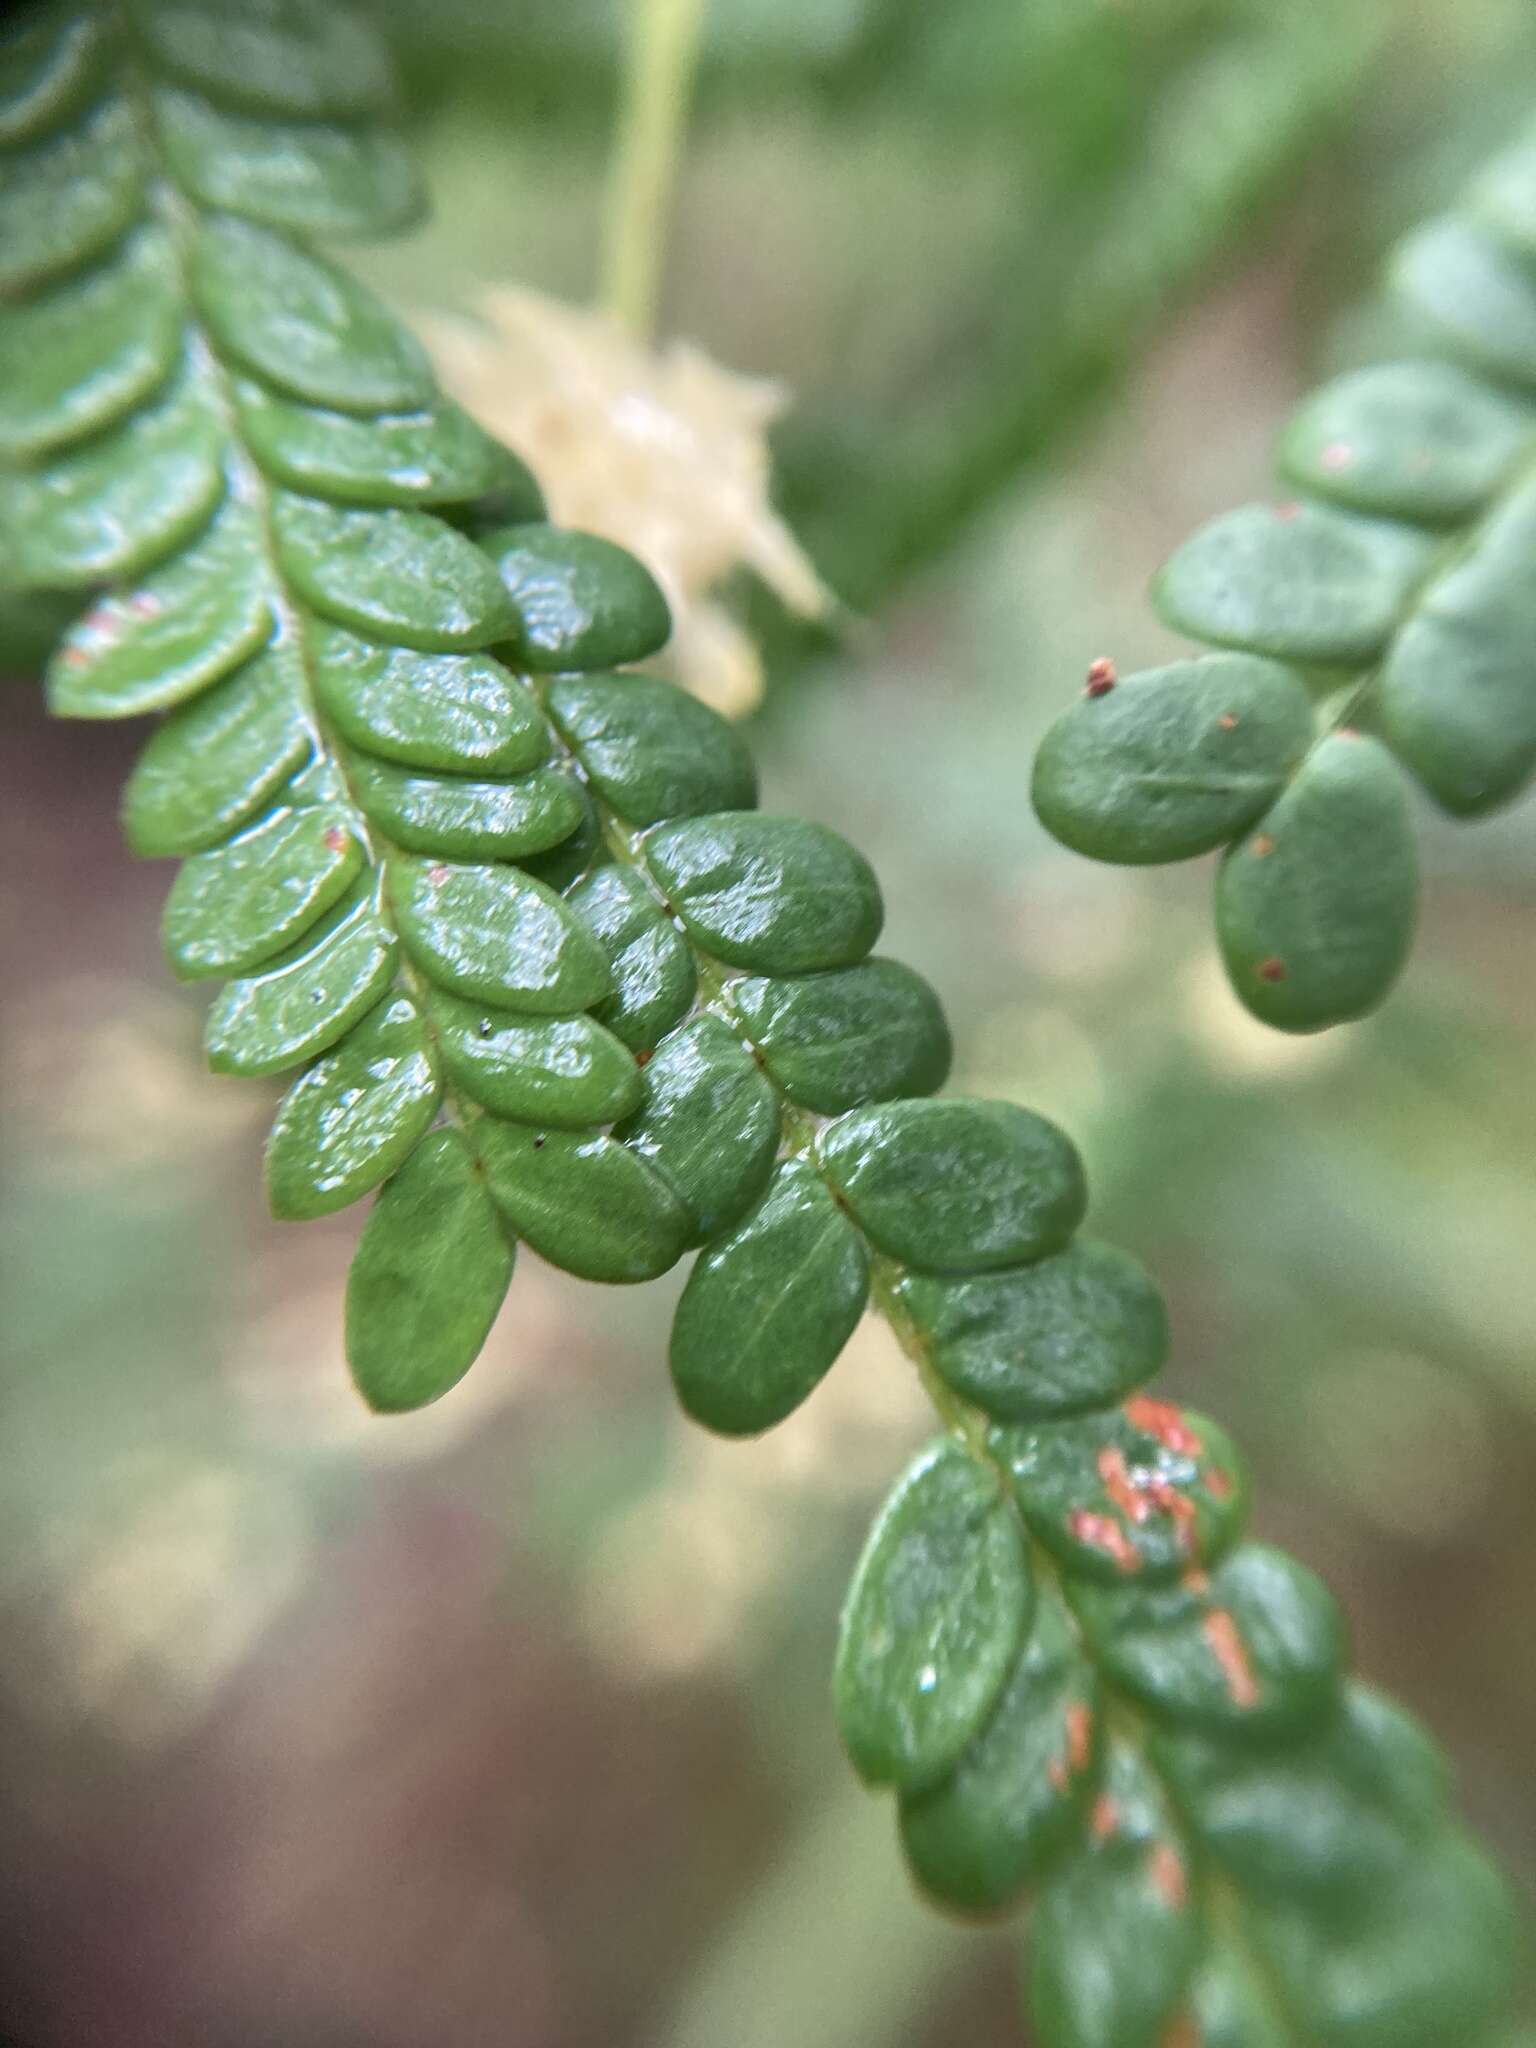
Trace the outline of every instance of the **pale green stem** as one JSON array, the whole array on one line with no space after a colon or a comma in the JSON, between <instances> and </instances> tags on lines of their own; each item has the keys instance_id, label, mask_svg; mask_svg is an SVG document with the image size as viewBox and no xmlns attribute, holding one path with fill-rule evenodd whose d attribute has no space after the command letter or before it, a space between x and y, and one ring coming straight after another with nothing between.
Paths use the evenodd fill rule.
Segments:
<instances>
[{"instance_id":1,"label":"pale green stem","mask_svg":"<svg viewBox=\"0 0 1536 2048\"><path fill-rule=\"evenodd\" d=\"M603 235L602 300L611 316L639 339L651 339L655 321L669 210L681 155L698 58L706 0L630 0L623 97L609 171Z\"/></svg>"}]
</instances>

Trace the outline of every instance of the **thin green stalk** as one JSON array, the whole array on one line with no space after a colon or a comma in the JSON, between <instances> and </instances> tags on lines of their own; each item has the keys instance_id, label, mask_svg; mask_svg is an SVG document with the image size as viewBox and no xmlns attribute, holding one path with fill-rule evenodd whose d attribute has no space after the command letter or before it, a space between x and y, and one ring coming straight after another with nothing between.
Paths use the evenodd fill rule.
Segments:
<instances>
[{"instance_id":1,"label":"thin green stalk","mask_svg":"<svg viewBox=\"0 0 1536 2048\"><path fill-rule=\"evenodd\" d=\"M602 238L602 302L612 317L639 339L649 339L654 331L669 212L681 156L697 66L706 0L630 0L627 54L622 100L609 172Z\"/></svg>"}]
</instances>

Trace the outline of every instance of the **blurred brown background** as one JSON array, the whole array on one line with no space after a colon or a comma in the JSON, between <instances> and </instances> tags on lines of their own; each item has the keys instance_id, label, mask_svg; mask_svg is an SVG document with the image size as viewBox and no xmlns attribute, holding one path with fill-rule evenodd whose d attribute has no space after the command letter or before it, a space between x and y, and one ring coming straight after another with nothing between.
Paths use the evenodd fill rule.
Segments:
<instances>
[{"instance_id":1,"label":"blurred brown background","mask_svg":"<svg viewBox=\"0 0 1536 2048\"><path fill-rule=\"evenodd\" d=\"M1383 244L1536 103L1536 33L1526 1L1038 0L713 0L695 118L669 240L662 327L797 395L777 434L781 502L852 614L832 636L795 625L744 579L731 594L768 649L769 694L755 721L769 803L839 824L876 862L891 906L886 945L940 982L957 1032L959 1085L1015 1095L1067 1123L1089 1157L1097 1227L1144 1257L1169 1289L1178 1344L1168 1389L1222 1414L1251 1453L1261 1529L1328 1573L1350 1606L1361 1669L1406 1696L1454 1751L1468 1808L1527 1886L1536 1872L1531 1700L1536 1694L1536 1099L1536 813L1429 833L1425 932L1404 986L1378 1020L1313 1041L1269 1036L1227 996L1211 943L1205 871L1093 868L1046 841L1026 802L1032 744L1095 654L1137 665L1168 647L1141 595L1158 559L1204 515L1266 488L1267 444L1293 396L1370 331L1356 294ZM839 1756L825 1694L836 1605L864 1520L926 1421L909 1373L871 1325L803 1413L762 1444L714 1444L676 1418L663 1365L674 1280L634 1293L585 1288L524 1257L502 1323L469 1380L434 1411L371 1420L350 1393L340 1353L340 1291L358 1215L300 1229L265 1219L257 1166L270 1093L201 1072L199 998L162 974L154 929L166 875L128 862L113 815L138 732L50 725L26 682L0 691L0 912L4 949L4 1451L0 1463L0 2032L23 2048L905 2048L1019 2043L1011 1938L950 1927L909 1899L886 1807L859 1792ZM616 6L440 0L424 21L400 3L403 54L438 219L364 266L402 305L462 309L503 280L586 299L622 46Z\"/></svg>"}]
</instances>

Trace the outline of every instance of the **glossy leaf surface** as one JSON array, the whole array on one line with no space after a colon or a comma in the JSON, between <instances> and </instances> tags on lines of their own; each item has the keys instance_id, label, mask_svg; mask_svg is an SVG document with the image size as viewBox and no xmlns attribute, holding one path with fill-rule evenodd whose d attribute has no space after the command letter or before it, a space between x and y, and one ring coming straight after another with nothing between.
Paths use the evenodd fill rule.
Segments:
<instances>
[{"instance_id":1,"label":"glossy leaf surface","mask_svg":"<svg viewBox=\"0 0 1536 2048\"><path fill-rule=\"evenodd\" d=\"M355 1382L369 1406L381 1412L409 1411L440 1397L463 1376L480 1351L509 1286L514 1257L461 1135L446 1128L427 1137L385 1186L368 1219L347 1281L346 1352Z\"/></svg>"},{"instance_id":2,"label":"glossy leaf surface","mask_svg":"<svg viewBox=\"0 0 1536 2048\"><path fill-rule=\"evenodd\" d=\"M919 1455L886 1502L865 1545L843 1613L834 1681L834 1700L844 1743L857 1770L868 1782L919 1792L944 1777L980 1732L1001 1697L1030 1627L1035 1597L1022 1534L993 1474L946 1438Z\"/></svg>"},{"instance_id":3,"label":"glossy leaf surface","mask_svg":"<svg viewBox=\"0 0 1536 2048\"><path fill-rule=\"evenodd\" d=\"M1142 1267L1124 1252L1090 1239L1080 1239L1053 1255L1011 1270L963 1277L909 1273L900 1281L899 1296L937 1373L961 1397L1000 1421L1049 1421L1106 1405L1159 1372L1166 1359L1169 1341L1167 1313L1158 1289Z\"/></svg>"},{"instance_id":4,"label":"glossy leaf surface","mask_svg":"<svg viewBox=\"0 0 1536 2048\"><path fill-rule=\"evenodd\" d=\"M985 1272L1007 1267L1059 1250L1076 1230L1086 1207L1086 1186L1080 1157L1065 1135L1046 1120L1015 1105L972 1098L902 1101L850 1112L820 1133L817 1150L824 1168L873 1242L891 1256L928 1272Z\"/></svg>"},{"instance_id":5,"label":"glossy leaf surface","mask_svg":"<svg viewBox=\"0 0 1536 2048\"><path fill-rule=\"evenodd\" d=\"M670 1354L673 1383L682 1407L696 1422L726 1436L751 1436L773 1426L795 1410L826 1376L857 1324L868 1296L868 1257L857 1233L805 1161L790 1159L780 1164L762 1201L731 1234L705 1251L691 1273L674 1318Z\"/></svg>"}]
</instances>

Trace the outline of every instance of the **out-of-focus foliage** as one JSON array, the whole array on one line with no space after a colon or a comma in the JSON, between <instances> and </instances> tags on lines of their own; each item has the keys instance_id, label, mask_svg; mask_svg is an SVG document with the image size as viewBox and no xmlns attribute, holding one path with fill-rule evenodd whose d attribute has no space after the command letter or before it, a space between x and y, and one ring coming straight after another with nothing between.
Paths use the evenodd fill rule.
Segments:
<instances>
[{"instance_id":1,"label":"out-of-focus foliage","mask_svg":"<svg viewBox=\"0 0 1536 2048\"><path fill-rule=\"evenodd\" d=\"M409 2048L428 2036L518 2048L929 2048L1016 2043L1016 1995L1003 1954L930 1918L904 1895L883 1811L847 1787L825 1711L830 1619L857 1528L923 1418L910 1375L872 1332L785 1432L745 1452L676 1423L658 1359L670 1302L579 1291L526 1261L517 1313L457 1400L399 1431L353 1410L331 1331L350 1230L268 1226L253 1184L259 1105L197 1074L194 1007L163 991L151 952L158 877L122 863L109 811L132 750L123 734L48 733L28 691L0 705L0 915L8 955L26 951L26 1001L4 1004L5 1664L0 1710L7 1936L0 2030L28 2045L111 2036L120 2048L265 2040ZM1386 1017L1322 1043L1280 1044L1225 999L1197 879L1091 869L1045 842L1022 797L1028 759L1066 674L1109 647L1127 664L1167 655L1141 598L1149 571L1189 526L1261 481L1267 438L1322 357L1389 230L1440 201L1536 86L1525 0L1402 0L1385 50L1339 103L1348 116L1278 182L1265 226L1192 318L1133 353L1122 397L1090 440L1076 404L1040 405L1058 466L1020 491L1000 477L986 524L893 600L850 659L827 659L764 741L772 800L842 823L873 855L899 908L890 943L945 985L965 1025L956 1085L1027 1096L1083 1136L1104 1228L1170 1282L1178 1397L1218 1408L1251 1450L1269 1537L1300 1546L1349 1592L1362 1668L1412 1698L1457 1756L1465 1802L1527 1886L1536 1872L1529 1752L1536 1429L1530 1333L1533 824L1518 814L1473 839L1430 831L1427 917L1412 977ZM835 231L840 111L879 79L880 39L941 8L756 0L757 44L713 53L674 239L667 323L733 366L830 390L844 336L819 317L855 238ZM403 10L439 224L376 271L404 303L459 299L510 275L586 297L613 69L613 10L603 3L453 7ZM912 225L908 257L853 293L856 335L872 348L900 299L943 329L945 209L922 213L928 109L909 85L862 208ZM536 19L549 31L538 63L512 64L511 37ZM1042 20L1169 10L1001 6ZM889 508L858 492L848 521L879 535ZM1191 57L1218 10L1188 9Z\"/></svg>"}]
</instances>

